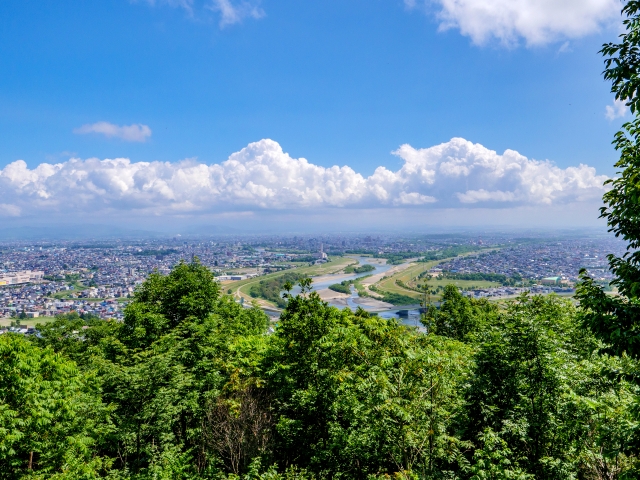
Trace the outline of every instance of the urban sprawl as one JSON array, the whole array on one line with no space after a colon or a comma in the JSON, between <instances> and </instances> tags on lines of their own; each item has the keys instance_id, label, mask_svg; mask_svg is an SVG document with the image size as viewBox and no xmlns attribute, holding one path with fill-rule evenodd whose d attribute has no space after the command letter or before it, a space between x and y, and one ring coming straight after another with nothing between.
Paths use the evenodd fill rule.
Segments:
<instances>
[{"instance_id":1,"label":"urban sprawl","mask_svg":"<svg viewBox=\"0 0 640 480\"><path fill-rule=\"evenodd\" d=\"M349 255L369 255L397 263L437 258L441 252L443 258L431 270L431 274L497 274L519 279L520 285L470 290L464 293L471 296L503 296L527 290L572 292L581 269L585 268L591 276L606 285L612 279L607 260L607 253L624 254L623 244L608 236L577 236L520 238L513 235L425 235L421 236L365 235L337 235L315 236L282 236L227 237L206 239L174 237L166 239L58 242L17 242L0 244L0 318L22 318L49 317L74 311L80 314L92 314L104 319L122 320L124 308L134 294L135 290L152 272L167 273L180 261L191 261L196 257L222 281L241 280L329 260L333 257Z\"/></svg>"}]
</instances>

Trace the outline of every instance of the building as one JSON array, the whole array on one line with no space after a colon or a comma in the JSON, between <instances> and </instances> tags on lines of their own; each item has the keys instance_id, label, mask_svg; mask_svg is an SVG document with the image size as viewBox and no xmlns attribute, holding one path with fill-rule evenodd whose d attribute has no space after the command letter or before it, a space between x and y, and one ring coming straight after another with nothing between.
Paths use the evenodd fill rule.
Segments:
<instances>
[{"instance_id":1,"label":"building","mask_svg":"<svg viewBox=\"0 0 640 480\"><path fill-rule=\"evenodd\" d=\"M320 249L316 256L318 260L322 260L326 261L328 260L328 256L327 255L323 250L323 245L321 242L320 247Z\"/></svg>"},{"instance_id":2,"label":"building","mask_svg":"<svg viewBox=\"0 0 640 480\"><path fill-rule=\"evenodd\" d=\"M22 271L7 273L0 273L0 285L15 285L29 283L34 283L41 282L44 277L44 272L38 271L26 270Z\"/></svg>"},{"instance_id":3,"label":"building","mask_svg":"<svg viewBox=\"0 0 640 480\"><path fill-rule=\"evenodd\" d=\"M542 285L559 285L561 282L561 277L546 277L541 280Z\"/></svg>"},{"instance_id":4,"label":"building","mask_svg":"<svg viewBox=\"0 0 640 480\"><path fill-rule=\"evenodd\" d=\"M248 278L248 276L238 275L221 275L214 278L218 281L239 281Z\"/></svg>"}]
</instances>

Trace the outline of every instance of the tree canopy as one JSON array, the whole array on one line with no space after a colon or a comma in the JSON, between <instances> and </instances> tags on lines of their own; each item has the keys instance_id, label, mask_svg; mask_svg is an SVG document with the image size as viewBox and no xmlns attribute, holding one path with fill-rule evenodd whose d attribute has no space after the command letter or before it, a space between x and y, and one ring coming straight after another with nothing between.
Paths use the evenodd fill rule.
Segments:
<instances>
[{"instance_id":1,"label":"tree canopy","mask_svg":"<svg viewBox=\"0 0 640 480\"><path fill-rule=\"evenodd\" d=\"M154 275L138 289L122 323L69 314L60 317L28 339L10 333L0 338L1 370L0 383L0 459L4 478L239 479L335 479L620 478L632 478L637 472L637 440L634 423L638 387L631 381L636 363L602 353L605 345L581 326L578 310L566 299L522 296L504 308L463 297L455 286L447 286L441 308L426 311L424 323L433 327L428 332L365 312L331 307L310 289L310 279L300 280L301 294L292 295L292 284L283 285L286 306L276 326L257 308L245 308L220 292L212 275L196 260L189 264L178 264L169 275Z\"/></svg>"}]
</instances>

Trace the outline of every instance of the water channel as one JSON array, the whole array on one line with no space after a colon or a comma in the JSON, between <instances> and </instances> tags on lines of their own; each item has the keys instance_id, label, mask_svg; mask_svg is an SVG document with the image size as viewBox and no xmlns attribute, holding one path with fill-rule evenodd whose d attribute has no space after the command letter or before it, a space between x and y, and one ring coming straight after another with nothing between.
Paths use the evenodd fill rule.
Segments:
<instances>
[{"instance_id":1,"label":"water channel","mask_svg":"<svg viewBox=\"0 0 640 480\"><path fill-rule=\"evenodd\" d=\"M346 307L342 298L340 302L329 300L329 304L341 309L348 308L355 311L359 306L368 311L376 313L382 318L394 318L405 324L415 326L419 326L419 320L420 312L416 309L409 309L401 307L380 311L381 309L362 304L358 301L359 297L357 290L352 285L351 290L351 296L346 299ZM365 273L355 274L335 274L319 277L320 281L314 281L312 284L312 290L317 291L325 289L331 285L345 281L351 281L361 277L372 275L383 274L392 268L392 266L369 257L355 256L349 256L360 263L357 266L370 265L374 266L374 270ZM291 293L295 294L300 293L300 287L296 286Z\"/></svg>"}]
</instances>

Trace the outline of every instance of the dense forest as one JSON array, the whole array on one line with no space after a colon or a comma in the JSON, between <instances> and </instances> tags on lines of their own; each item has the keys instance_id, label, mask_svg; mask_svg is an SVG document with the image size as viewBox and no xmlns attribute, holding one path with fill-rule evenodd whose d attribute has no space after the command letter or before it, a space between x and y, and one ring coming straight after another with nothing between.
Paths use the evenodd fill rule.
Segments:
<instances>
[{"instance_id":1,"label":"dense forest","mask_svg":"<svg viewBox=\"0 0 640 480\"><path fill-rule=\"evenodd\" d=\"M303 278L301 295L286 294L288 303L274 332L268 335L268 317L258 309L245 309L220 292L211 272L197 262L177 265L168 276L154 274L140 287L121 324L69 314L39 328L41 336L3 335L0 339L0 478L244 479L417 478L637 478L638 455L636 362L625 354L617 355L583 325L586 316L570 302L556 297L521 297L502 310L485 300L467 299L453 285L445 288L441 309L428 308L421 331L359 311L339 310L324 303Z\"/></svg>"}]
</instances>

